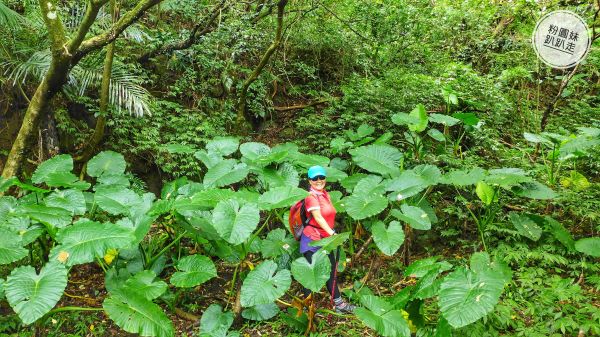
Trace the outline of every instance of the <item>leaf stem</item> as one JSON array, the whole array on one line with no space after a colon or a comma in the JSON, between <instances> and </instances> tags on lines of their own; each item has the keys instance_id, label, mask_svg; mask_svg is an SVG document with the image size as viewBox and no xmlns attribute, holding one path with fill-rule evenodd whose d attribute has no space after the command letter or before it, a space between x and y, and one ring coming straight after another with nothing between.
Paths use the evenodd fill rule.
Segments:
<instances>
[{"instance_id":1,"label":"leaf stem","mask_svg":"<svg viewBox=\"0 0 600 337\"><path fill-rule=\"evenodd\" d=\"M69 306L65 306L65 307L56 308L49 311L45 316L49 316L56 313L60 312L71 311L104 311L104 308L86 307Z\"/></svg>"},{"instance_id":2,"label":"leaf stem","mask_svg":"<svg viewBox=\"0 0 600 337\"><path fill-rule=\"evenodd\" d=\"M175 239L166 246L156 255L150 259L146 265L146 267L149 267L153 265L153 263L169 249L179 241L187 232L188 231L183 231L182 233L178 235Z\"/></svg>"}]
</instances>

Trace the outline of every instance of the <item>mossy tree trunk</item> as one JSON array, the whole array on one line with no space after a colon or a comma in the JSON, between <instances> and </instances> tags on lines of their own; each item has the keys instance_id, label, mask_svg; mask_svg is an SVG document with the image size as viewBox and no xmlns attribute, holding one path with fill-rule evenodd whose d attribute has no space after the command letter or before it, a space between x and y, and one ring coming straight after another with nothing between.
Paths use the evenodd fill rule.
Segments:
<instances>
[{"instance_id":1,"label":"mossy tree trunk","mask_svg":"<svg viewBox=\"0 0 600 337\"><path fill-rule=\"evenodd\" d=\"M110 90L110 84L112 72L112 68L115 50L115 43L113 40L107 47L103 67L103 71L100 94L99 115L97 119L94 131L91 138L80 155L75 158L76 161L81 162L85 162L90 159L94 153L96 148L104 136L106 122L106 118L108 111L108 106ZM112 18L114 24L117 18L117 13L115 0L110 0L110 10Z\"/></svg>"},{"instance_id":2,"label":"mossy tree trunk","mask_svg":"<svg viewBox=\"0 0 600 337\"><path fill-rule=\"evenodd\" d=\"M243 133L244 131L248 130L251 126L249 122L250 117L246 110L247 104L247 96L249 87L259 76L272 55L279 46L281 41L283 28L283 19L285 6L287 5L288 0L280 0L277 5L278 10L277 17L277 25L275 37L271 44L263 55L258 65L251 74L244 82L241 89L237 106L236 128Z\"/></svg>"},{"instance_id":3,"label":"mossy tree trunk","mask_svg":"<svg viewBox=\"0 0 600 337\"><path fill-rule=\"evenodd\" d=\"M39 0L39 5L48 33L52 58L50 66L43 79L38 86L25 114L21 127L13 144L2 172L4 179L17 175L28 145L33 137L35 128L39 123L41 115L47 112L47 108L54 95L61 90L67 78L70 69L77 64L80 60L91 52L100 49L113 41L128 27L150 8L162 0L141 0L108 30L95 36L85 39L87 33L94 22L101 7L105 5L109 0L88 0L86 12L77 30L71 39L67 39L64 27L58 13L57 0Z\"/></svg>"}]
</instances>

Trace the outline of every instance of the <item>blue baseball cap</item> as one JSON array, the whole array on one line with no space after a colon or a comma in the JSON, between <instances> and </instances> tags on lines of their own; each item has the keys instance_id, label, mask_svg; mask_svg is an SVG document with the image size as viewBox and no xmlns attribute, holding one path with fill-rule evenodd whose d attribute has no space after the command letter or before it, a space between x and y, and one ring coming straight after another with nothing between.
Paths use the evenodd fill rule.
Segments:
<instances>
[{"instance_id":1,"label":"blue baseball cap","mask_svg":"<svg viewBox=\"0 0 600 337\"><path fill-rule=\"evenodd\" d=\"M308 169L308 177L311 179L319 175L326 176L326 171L324 167L316 165L318 166L313 166Z\"/></svg>"}]
</instances>

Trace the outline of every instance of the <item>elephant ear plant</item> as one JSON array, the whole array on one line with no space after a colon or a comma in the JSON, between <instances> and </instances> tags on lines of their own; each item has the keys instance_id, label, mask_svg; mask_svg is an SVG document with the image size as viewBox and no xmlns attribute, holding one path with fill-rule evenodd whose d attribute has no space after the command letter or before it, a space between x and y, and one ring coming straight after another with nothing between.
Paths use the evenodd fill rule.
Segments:
<instances>
[{"instance_id":1,"label":"elephant ear plant","mask_svg":"<svg viewBox=\"0 0 600 337\"><path fill-rule=\"evenodd\" d=\"M14 178L0 180L0 192L17 185L21 197L0 197L0 263L11 268L7 278L0 278L0 300L7 302L24 324L42 323L53 313L70 310L102 310L121 330L146 336L174 337L175 329L165 310L173 310L184 294L225 275L223 268L231 270L222 304L212 303L202 310L200 330L201 336L239 336L238 332L230 330L236 320L264 321L278 317L303 334L314 328L314 311L303 312L302 301L291 292L292 279L316 293L322 290L332 270L325 252L341 249L339 270L343 269L346 254L354 254L354 239L365 234L382 255L393 256L402 251L406 267L403 275L398 275L405 287L395 293L377 295L359 283L346 293L362 306L356 310L356 319L383 336L407 336L435 331L436 336L446 336L481 319L493 311L511 277L510 270L488 250L489 228L501 222L525 239L536 241L545 235L552 235L575 255L598 257L598 238L573 239L570 233L553 218L526 212L511 212L504 216L501 211L505 195L544 200L559 196L555 191L537 181L524 170L513 168L471 168L453 169L420 162L428 146L419 147L411 157L392 144L391 136L372 137L373 129L365 124L330 143L336 158L301 153L293 142L270 147L258 142L241 143L234 137L221 137L208 141L202 150L180 144L165 144L166 151L195 158L202 164L197 181L184 177L165 183L159 198L132 187L123 156L111 151L102 152L87 163L87 182L73 175L73 159L61 154L41 164L27 183ZM289 206L309 194L298 186L302 172L314 164L327 167L331 199L338 211L339 234L312 244L323 246L310 263L298 253L298 246L285 225ZM411 247L419 233L439 230L441 222L428 199L439 190L455 194L455 199L467 203L466 212L478 228L481 240L470 259L458 258L451 263L434 256L412 262ZM67 286L70 269L86 263L95 263L104 271L106 292L101 308L56 307ZM411 113L394 117L400 128L405 127L425 146L430 140L422 135L430 121L450 127L459 124L447 115L429 115L419 106Z\"/></svg>"},{"instance_id":2,"label":"elephant ear plant","mask_svg":"<svg viewBox=\"0 0 600 337\"><path fill-rule=\"evenodd\" d=\"M120 154L108 151L99 154L87 163L87 173L95 185L79 180L73 173L73 159L67 155L59 155L41 164L32 175L31 184L23 183L13 178L3 182L3 190L15 184L29 193L18 199L8 196L0 198L1 215L0 220L0 264L22 264L13 269L2 284L3 292L9 304L25 324L31 324L55 312L70 310L105 310L109 317L126 331L161 336L171 336L173 332L172 324L160 307L152 302L167 289L163 281L152 281L157 277L153 271L145 270L142 263L139 271L130 277L121 272L123 279L118 282L107 282L110 296L105 299L103 308L54 307L62 296L67 285L69 272L73 266L96 261L106 272L108 277L112 274L109 267L119 252L135 251L148 232L156 216L149 214L154 202L154 195L150 193L140 194L131 189L129 178L125 173L126 163ZM27 260L30 266L22 263Z\"/></svg>"}]
</instances>

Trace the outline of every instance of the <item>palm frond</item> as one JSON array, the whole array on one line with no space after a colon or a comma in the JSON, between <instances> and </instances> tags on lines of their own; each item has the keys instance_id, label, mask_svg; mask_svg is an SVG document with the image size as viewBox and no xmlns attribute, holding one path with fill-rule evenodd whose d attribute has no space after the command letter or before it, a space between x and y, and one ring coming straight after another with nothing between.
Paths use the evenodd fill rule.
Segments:
<instances>
[{"instance_id":1,"label":"palm frond","mask_svg":"<svg viewBox=\"0 0 600 337\"><path fill-rule=\"evenodd\" d=\"M111 75L110 96L110 102L119 107L123 108L138 117L142 117L146 114L152 114L148 106L152 96L146 89L139 84L140 80L137 76L125 73L121 73L117 71Z\"/></svg>"},{"instance_id":2,"label":"palm frond","mask_svg":"<svg viewBox=\"0 0 600 337\"><path fill-rule=\"evenodd\" d=\"M151 36L144 31L141 26L137 24L133 24L126 28L122 33L124 38L140 43L142 43L146 41L152 40Z\"/></svg>"},{"instance_id":3,"label":"palm frond","mask_svg":"<svg viewBox=\"0 0 600 337\"><path fill-rule=\"evenodd\" d=\"M149 106L153 96L141 85L142 80L137 76L128 72L120 63L114 62L112 70L109 91L109 103L117 108L121 111L124 110L138 117L151 113ZM82 96L90 87L99 88L102 80L102 65L95 60L86 62L84 65L79 65L73 68L71 73L76 83L72 88Z\"/></svg>"},{"instance_id":4,"label":"palm frond","mask_svg":"<svg viewBox=\"0 0 600 337\"><path fill-rule=\"evenodd\" d=\"M0 26L6 27L10 29L17 29L26 19L18 13L14 11L4 4L5 3L0 2Z\"/></svg>"},{"instance_id":5,"label":"palm frond","mask_svg":"<svg viewBox=\"0 0 600 337\"><path fill-rule=\"evenodd\" d=\"M24 83L30 76L37 80L41 80L49 69L51 61L51 54L49 50L36 51L26 60L22 62L16 59L0 63L0 67L5 68L4 75L15 84L18 82Z\"/></svg>"},{"instance_id":6,"label":"palm frond","mask_svg":"<svg viewBox=\"0 0 600 337\"><path fill-rule=\"evenodd\" d=\"M61 18L63 22L64 27L69 31L73 31L77 30L83 19L85 15L87 7L87 2L82 2L80 3L76 3L72 4L68 7L61 7Z\"/></svg>"}]
</instances>

